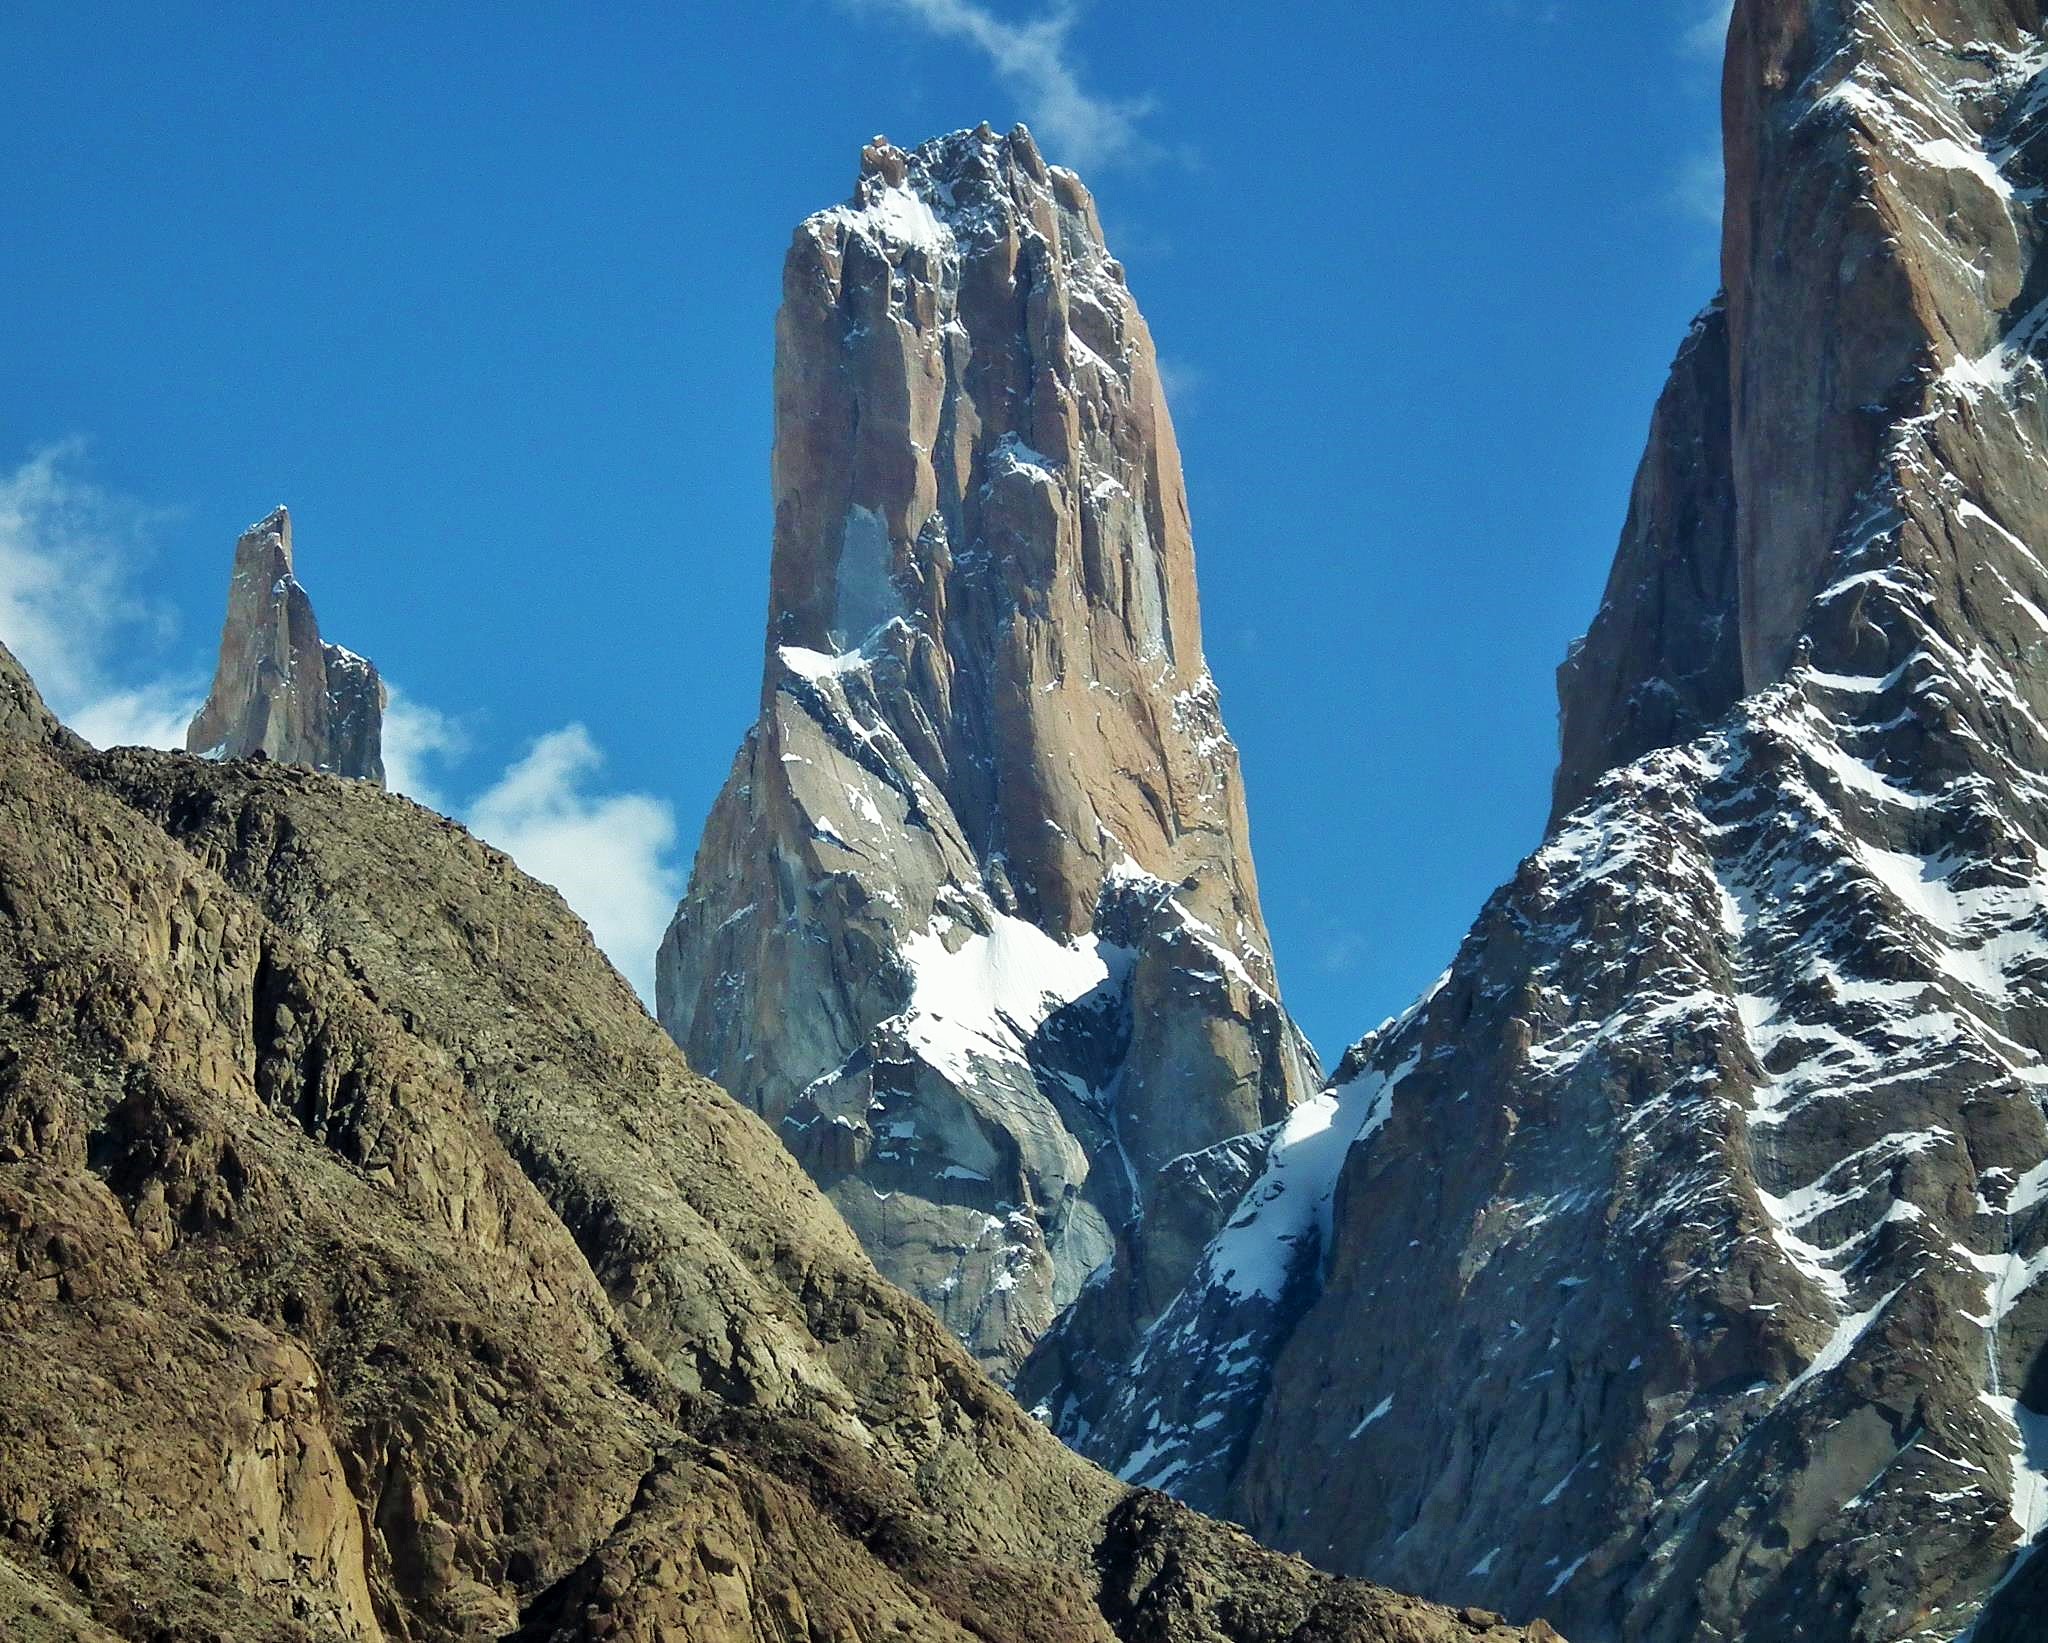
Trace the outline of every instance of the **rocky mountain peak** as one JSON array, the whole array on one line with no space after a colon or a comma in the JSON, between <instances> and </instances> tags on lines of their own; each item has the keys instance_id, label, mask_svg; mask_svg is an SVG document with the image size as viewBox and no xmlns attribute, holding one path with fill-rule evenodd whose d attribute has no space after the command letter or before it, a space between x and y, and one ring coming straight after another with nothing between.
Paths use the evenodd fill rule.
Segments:
<instances>
[{"instance_id":1,"label":"rocky mountain peak","mask_svg":"<svg viewBox=\"0 0 2048 1643\"><path fill-rule=\"evenodd\" d=\"M1525 1614L1543 1610L1583 1643L1697 1643L1734 1636L1989 1643L2042 1636L2048 1570L2048 967L2048 260L2048 56L2038 4L1738 0L1729 39L1724 293L1693 324L1656 411L1602 608L1561 672L1563 753L1548 837L1486 904L1436 988L1347 1057L1337 1084L1289 1117L1188 1284L1119 1364L1093 1365L1101 1395L1054 1406L1061 1431L1134 1481L1170 1488L1334 1566Z\"/></svg>"},{"instance_id":2,"label":"rocky mountain peak","mask_svg":"<svg viewBox=\"0 0 2048 1643\"><path fill-rule=\"evenodd\" d=\"M1020 123L1001 136L985 123L941 136L905 151L879 135L862 148L854 195L847 205L813 215L803 229L824 224L844 213L880 212L879 225L907 241L932 238L929 225L890 217L903 207L891 194L907 195L919 209L930 212L945 237L955 241L1047 229L1046 204L1069 212L1077 238L1071 249L1079 255L1092 248L1094 262L1109 259L1091 196L1074 171L1047 165L1027 127Z\"/></svg>"},{"instance_id":3,"label":"rocky mountain peak","mask_svg":"<svg viewBox=\"0 0 2048 1643\"><path fill-rule=\"evenodd\" d=\"M1235 757L1225 741L1194 761L1174 756L1154 723L1163 714L1196 727L1214 716L1214 686L1202 661L1187 502L1149 335L1106 250L1091 199L1073 174L1045 166L1023 127L999 138L983 126L906 150L870 144L853 201L806 220L790 253L778 331L775 547L764 701L823 656L897 662L916 679L898 732L933 743L928 771L970 829L969 844L1022 908L1067 936L1087 931L1103 875L1124 855L1154 867L1223 867L1223 879L1200 892L1224 929L1246 928L1241 959L1267 966L1241 820L1231 812ZM1075 726L1092 726L1135 767L1121 777L1104 757L1096 781L1068 781L1040 755L1049 746L1076 750ZM1241 835L1225 860L1179 863L1177 845L1199 825Z\"/></svg>"},{"instance_id":4,"label":"rocky mountain peak","mask_svg":"<svg viewBox=\"0 0 2048 1643\"><path fill-rule=\"evenodd\" d=\"M1725 198L1721 292L1694 325L1660 401L1611 578L1593 625L1560 672L1561 748L1553 820L1583 798L1603 771L1701 730L1746 695L1782 681L1816 641L1815 611L1844 539L1869 525L1888 476L1915 458L1914 430L1930 428L2028 347L2041 294L2032 271L2039 232L2030 194L2043 174L2034 139L2048 113L2031 88L2039 71L2039 5L1990 0L1940 8L1901 0L1857 8L1816 0L1744 0L1734 8L1724 78Z\"/></svg>"},{"instance_id":5,"label":"rocky mountain peak","mask_svg":"<svg viewBox=\"0 0 2048 1643\"><path fill-rule=\"evenodd\" d=\"M710 820L658 970L661 1018L692 1058L777 1122L891 1275L933 1303L991 1365L1006 1371L1141 1223L1164 1163L1274 1122L1314 1086L1314 1059L1281 1010L1252 864L1239 765L1203 655L1187 499L1152 342L1079 179L1044 163L1027 131L979 127L907 149L867 144L852 199L803 221L788 252L775 339L774 542L761 713ZM1115 1266L1148 1294L1188 1251L1161 1234Z\"/></svg>"},{"instance_id":6,"label":"rocky mountain peak","mask_svg":"<svg viewBox=\"0 0 2048 1643\"><path fill-rule=\"evenodd\" d=\"M209 697L187 730L187 749L207 756L233 759L260 756L383 783L382 736L387 693L374 664L343 647L322 641L310 598L295 576L291 518L281 505L243 533L237 542L217 670Z\"/></svg>"}]
</instances>

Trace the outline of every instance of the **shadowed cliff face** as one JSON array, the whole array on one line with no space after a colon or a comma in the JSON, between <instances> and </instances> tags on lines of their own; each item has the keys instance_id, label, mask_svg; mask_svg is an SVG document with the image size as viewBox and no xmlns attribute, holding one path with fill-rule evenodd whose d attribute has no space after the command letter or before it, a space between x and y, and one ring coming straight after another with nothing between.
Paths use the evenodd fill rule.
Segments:
<instances>
[{"instance_id":1,"label":"shadowed cliff face","mask_svg":"<svg viewBox=\"0 0 2048 1643\"><path fill-rule=\"evenodd\" d=\"M1653 417L1648 448L1635 481L1622 537L1600 608L1559 669L1560 751L1553 793L1553 823L1583 800L1603 772L1648 751L1689 740L1723 716L1742 695L1742 630L1734 539L1735 506L1730 452L1728 312L1718 300L1699 317L1682 346Z\"/></svg>"},{"instance_id":2,"label":"shadowed cliff face","mask_svg":"<svg viewBox=\"0 0 2048 1643\"><path fill-rule=\"evenodd\" d=\"M1739 1636L1897 1640L2036 1636L2046 1622L2035 1539L2048 1520L2048 766L2048 276L2037 253L2048 211L2048 59L2036 5L1744 4L1729 42L1726 292L1693 327L1659 408L1604 604L1561 676L1563 751L1551 834L1486 908L1435 990L1352 1051L1330 1093L1292 1115L1192 1281L1117 1370L1114 1395L1061 1426L1089 1452L1339 1567L1557 1619L1577 1638L1684 1643Z\"/></svg>"},{"instance_id":3,"label":"shadowed cliff face","mask_svg":"<svg viewBox=\"0 0 2048 1643\"><path fill-rule=\"evenodd\" d=\"M190 751L217 758L264 757L383 783L381 734L387 695L374 664L340 646L322 642L310 599L294 575L291 520L282 506L243 534L237 544L216 675L208 699L186 732Z\"/></svg>"},{"instance_id":4,"label":"shadowed cliff face","mask_svg":"<svg viewBox=\"0 0 2048 1643\"><path fill-rule=\"evenodd\" d=\"M879 141L864 151L855 198L804 222L790 247L777 329L774 549L762 707L705 830L689 889L659 956L660 1017L690 1057L774 1122L888 1274L935 1307L987 1365L1005 1374L1093 1275L1099 1326L1124 1339L1177 1289L1215 1219L1156 1210L1167 1165L1279 1118L1315 1086L1314 1058L1281 1009L1255 884L1239 770L1202 652L1186 497L1151 340L1080 181L1043 161L1022 128L1002 138L982 127L903 151Z\"/></svg>"},{"instance_id":5,"label":"shadowed cliff face","mask_svg":"<svg viewBox=\"0 0 2048 1643\"><path fill-rule=\"evenodd\" d=\"M1561 748L1553 821L1585 797L1602 772L1656 747L1676 745L1726 713L1740 697L1783 680L1843 541L1860 529L1873 486L1894 460L1899 429L1930 406L1929 376L1959 368L1947 386L1967 388L1968 366L2034 341L2038 204L2027 197L2036 113L2024 96L2039 7L2003 0L1846 6L1835 0L1779 0L1735 8L1724 77L1727 182L1721 295L1694 326L1657 409L1623 539L1599 613L1560 674ZM1972 431L1997 446L2011 487L2024 457L1997 429Z\"/></svg>"},{"instance_id":6,"label":"shadowed cliff face","mask_svg":"<svg viewBox=\"0 0 2048 1643\"><path fill-rule=\"evenodd\" d=\"M988 1382L931 1315L888 1285L766 1126L691 1071L557 897L446 820L376 789L293 766L87 749L50 718L10 656L0 650L0 1437L0 1632L12 1639L444 1640L1010 1638L1040 1642L1341 1638L1367 1643L1507 1643L1526 1634L1315 1572L1080 1462Z\"/></svg>"}]
</instances>

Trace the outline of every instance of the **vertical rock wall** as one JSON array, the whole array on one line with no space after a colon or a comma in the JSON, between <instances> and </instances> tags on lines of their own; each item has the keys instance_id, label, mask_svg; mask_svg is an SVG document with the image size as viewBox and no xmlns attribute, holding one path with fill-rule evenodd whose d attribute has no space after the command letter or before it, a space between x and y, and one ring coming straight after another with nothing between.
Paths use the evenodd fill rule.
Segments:
<instances>
[{"instance_id":1,"label":"vertical rock wall","mask_svg":"<svg viewBox=\"0 0 2048 1643\"><path fill-rule=\"evenodd\" d=\"M2048 1336L2048 538L2047 56L2038 4L1738 0L1728 59L1725 294L1694 327L1659 408L1604 604L1561 676L1563 748L1550 836L1484 909L1436 990L1350 1054L1333 1089L1290 1119L1188 1287L1107 1377L1117 1394L1062 1431L1135 1481L1160 1484L1344 1569L1555 1620L1580 1643L1700 1643L1724 1637L2017 1640L2048 1625Z\"/></svg>"},{"instance_id":2,"label":"vertical rock wall","mask_svg":"<svg viewBox=\"0 0 2048 1643\"><path fill-rule=\"evenodd\" d=\"M1275 1122L1315 1085L1315 1061L1281 1009L1255 883L1238 762L1203 658L1186 496L1152 342L1079 179L1045 163L1022 127L1002 138L982 127L902 151L879 140L864 150L855 198L805 221L791 244L777 325L774 549L761 710L706 827L690 886L659 955L659 1014L693 1062L773 1120L888 1274L933 1305L987 1364L1005 1374L1093 1276L1143 1314L1170 1298L1193 1252L1178 1233L1163 1276L1147 1219L1162 1171L1177 1157Z\"/></svg>"},{"instance_id":3,"label":"vertical rock wall","mask_svg":"<svg viewBox=\"0 0 2048 1643\"><path fill-rule=\"evenodd\" d=\"M209 697L187 731L187 750L218 758L265 757L383 783L382 716L388 697L374 664L340 646L322 642L310 599L294 575L291 519L282 506L244 533L237 543L217 670Z\"/></svg>"}]
</instances>

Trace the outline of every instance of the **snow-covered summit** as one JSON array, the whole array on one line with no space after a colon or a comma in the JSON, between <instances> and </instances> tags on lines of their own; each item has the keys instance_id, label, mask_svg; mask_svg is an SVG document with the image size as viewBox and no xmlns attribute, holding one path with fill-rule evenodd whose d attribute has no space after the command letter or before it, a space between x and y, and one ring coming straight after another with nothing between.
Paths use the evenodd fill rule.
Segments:
<instances>
[{"instance_id":1,"label":"snow-covered summit","mask_svg":"<svg viewBox=\"0 0 2048 1643\"><path fill-rule=\"evenodd\" d=\"M879 136L863 147L854 194L847 203L815 213L800 225L799 234L821 237L841 232L861 236L893 257L914 249L936 257L967 252L1007 236L1032 235L1056 244L1071 261L1121 277L1121 268L1109 257L1092 197L1075 172L1045 163L1028 129L1022 123L1001 135L984 123L901 149Z\"/></svg>"}]
</instances>

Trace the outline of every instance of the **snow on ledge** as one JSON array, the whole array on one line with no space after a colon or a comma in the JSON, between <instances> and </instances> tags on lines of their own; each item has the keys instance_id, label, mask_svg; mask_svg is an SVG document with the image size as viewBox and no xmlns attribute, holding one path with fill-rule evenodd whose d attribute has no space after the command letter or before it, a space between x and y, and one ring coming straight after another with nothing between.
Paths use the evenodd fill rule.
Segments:
<instances>
[{"instance_id":1,"label":"snow on ledge","mask_svg":"<svg viewBox=\"0 0 2048 1643\"><path fill-rule=\"evenodd\" d=\"M914 976L911 1004L895 1022L922 1058L951 1081L964 1084L976 1078L976 1060L1026 1063L1026 1044L1050 1015L1114 980L1129 955L1092 937L1064 944L1027 921L1000 913L991 915L988 935L952 924L940 914L928 929L905 942L901 955ZM948 933L960 938L949 948Z\"/></svg>"}]
</instances>

